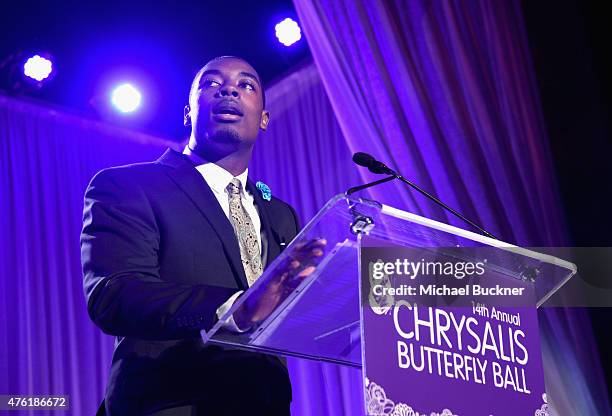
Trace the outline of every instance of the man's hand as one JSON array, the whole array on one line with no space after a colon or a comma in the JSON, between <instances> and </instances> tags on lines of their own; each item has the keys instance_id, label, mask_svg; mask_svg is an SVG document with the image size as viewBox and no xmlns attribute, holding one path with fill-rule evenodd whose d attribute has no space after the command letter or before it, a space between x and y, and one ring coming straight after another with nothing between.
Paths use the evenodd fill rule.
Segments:
<instances>
[{"instance_id":1,"label":"man's hand","mask_svg":"<svg viewBox=\"0 0 612 416\"><path fill-rule=\"evenodd\" d=\"M234 313L234 320L238 328L245 330L266 319L287 296L300 285L303 280L315 271L323 256L327 243L326 239L313 239L294 248L291 254L280 267L276 276L257 289Z\"/></svg>"}]
</instances>

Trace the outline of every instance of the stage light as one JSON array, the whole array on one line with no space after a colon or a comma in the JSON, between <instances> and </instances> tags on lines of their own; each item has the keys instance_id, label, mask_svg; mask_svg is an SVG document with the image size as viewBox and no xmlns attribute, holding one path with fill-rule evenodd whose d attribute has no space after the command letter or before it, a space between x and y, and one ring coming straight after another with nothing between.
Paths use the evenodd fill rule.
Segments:
<instances>
[{"instance_id":1,"label":"stage light","mask_svg":"<svg viewBox=\"0 0 612 416\"><path fill-rule=\"evenodd\" d=\"M24 75L33 79L40 82L47 78L51 73L53 69L51 61L39 55L35 55L27 60L24 65Z\"/></svg>"},{"instance_id":2,"label":"stage light","mask_svg":"<svg viewBox=\"0 0 612 416\"><path fill-rule=\"evenodd\" d=\"M128 83L119 86L114 89L112 93L111 100L112 104L122 113L129 113L134 111L140 106L141 100L141 94L135 87Z\"/></svg>"},{"instance_id":3,"label":"stage light","mask_svg":"<svg viewBox=\"0 0 612 416\"><path fill-rule=\"evenodd\" d=\"M293 20L289 18L286 18L275 26L275 30L276 36L281 43L286 46L289 46L301 39L301 30L298 24Z\"/></svg>"}]
</instances>

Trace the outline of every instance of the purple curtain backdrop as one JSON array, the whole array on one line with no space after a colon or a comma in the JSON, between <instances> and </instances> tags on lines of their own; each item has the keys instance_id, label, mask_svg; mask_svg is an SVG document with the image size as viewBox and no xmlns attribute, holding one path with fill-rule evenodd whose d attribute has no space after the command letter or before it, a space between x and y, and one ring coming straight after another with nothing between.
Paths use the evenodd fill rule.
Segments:
<instances>
[{"instance_id":1,"label":"purple curtain backdrop","mask_svg":"<svg viewBox=\"0 0 612 416\"><path fill-rule=\"evenodd\" d=\"M104 393L114 341L94 326L87 315L82 285L79 240L82 223L83 195L88 182L97 171L108 166L157 159L167 145L159 139L122 130L0 95L0 317L0 394L32 395L65 394L70 396L71 415L93 415ZM40 411L16 413L36 415L59 413Z\"/></svg>"},{"instance_id":2,"label":"purple curtain backdrop","mask_svg":"<svg viewBox=\"0 0 612 416\"><path fill-rule=\"evenodd\" d=\"M566 240L558 210L548 208L559 205L537 95L518 1L351 1L320 1L296 0L295 4L318 68L350 150L371 152L434 193L505 240L523 245L562 244ZM401 182L371 190L376 199L464 227L456 218L432 207L430 202L407 191Z\"/></svg>"},{"instance_id":3,"label":"purple curtain backdrop","mask_svg":"<svg viewBox=\"0 0 612 416\"><path fill-rule=\"evenodd\" d=\"M519 1L456 0L293 0L324 84L350 151L367 151L393 166L504 240L521 245L550 246L568 244L567 240L530 58L528 44ZM609 403L587 316L583 311L547 310L542 315L544 361L547 371L547 388L561 414L610 414ZM408 192L400 182L373 189L370 194L380 201L462 227L466 226L414 193Z\"/></svg>"},{"instance_id":4,"label":"purple curtain backdrop","mask_svg":"<svg viewBox=\"0 0 612 416\"><path fill-rule=\"evenodd\" d=\"M344 193L349 187L362 182L332 109L316 67L311 63L299 68L268 89L266 93L270 118L269 130L262 134L255 149L250 167L250 176L268 184L273 191L294 205L302 220L302 224L316 214L326 201L338 193Z\"/></svg>"}]
</instances>

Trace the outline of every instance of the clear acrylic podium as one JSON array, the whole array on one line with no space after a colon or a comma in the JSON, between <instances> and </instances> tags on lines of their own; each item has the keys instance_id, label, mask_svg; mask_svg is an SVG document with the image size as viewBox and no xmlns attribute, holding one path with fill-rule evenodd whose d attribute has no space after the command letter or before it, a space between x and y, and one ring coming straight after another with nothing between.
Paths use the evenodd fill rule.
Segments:
<instances>
[{"instance_id":1,"label":"clear acrylic podium","mask_svg":"<svg viewBox=\"0 0 612 416\"><path fill-rule=\"evenodd\" d=\"M539 306L576 273L576 265L555 257L522 248L368 200L337 195L327 203L256 282L208 332L201 331L204 342L278 355L298 357L358 367L362 365L360 305L364 304L360 298L360 247L365 237L384 246L413 248L454 249L461 247L481 247L489 249L488 263L504 278L526 280L534 286L535 294L534 307ZM328 241L323 255L317 262L316 271L301 281L278 305L270 315L247 332L239 333L224 330L222 326L249 296L257 296L261 287L283 270L302 245L320 237ZM312 264L301 264L302 269ZM538 273L525 273L534 270Z\"/></svg>"}]
</instances>

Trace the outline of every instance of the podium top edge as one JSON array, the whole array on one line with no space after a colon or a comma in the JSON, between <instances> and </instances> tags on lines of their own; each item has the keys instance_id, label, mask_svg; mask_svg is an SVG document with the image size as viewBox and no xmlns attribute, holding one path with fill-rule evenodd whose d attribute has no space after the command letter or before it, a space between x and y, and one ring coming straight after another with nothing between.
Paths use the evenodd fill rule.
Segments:
<instances>
[{"instance_id":1,"label":"podium top edge","mask_svg":"<svg viewBox=\"0 0 612 416\"><path fill-rule=\"evenodd\" d=\"M499 240L495 239L470 231L408 212L381 203L381 212L387 215L441 231L445 232L490 246L506 250L538 260L565 268L575 273L577 272L577 266L573 263L567 261L550 255L534 251Z\"/></svg>"},{"instance_id":2,"label":"podium top edge","mask_svg":"<svg viewBox=\"0 0 612 416\"><path fill-rule=\"evenodd\" d=\"M518 246L471 231L402 210L370 199L366 199L342 194L337 194L328 201L325 207L329 207L341 200L346 200L353 203L364 204L380 207L381 213L410 222L477 242L489 246L502 249L537 260L570 270L574 275L577 271L577 266L573 263L547 254L541 253Z\"/></svg>"}]
</instances>

